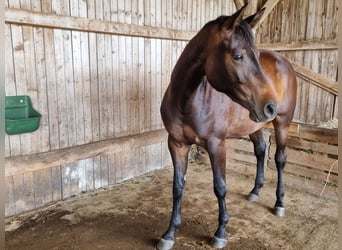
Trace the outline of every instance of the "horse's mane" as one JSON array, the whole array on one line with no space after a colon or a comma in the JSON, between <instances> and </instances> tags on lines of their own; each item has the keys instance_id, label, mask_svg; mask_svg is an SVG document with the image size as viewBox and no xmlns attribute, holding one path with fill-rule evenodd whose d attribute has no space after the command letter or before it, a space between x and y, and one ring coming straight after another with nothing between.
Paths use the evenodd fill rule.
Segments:
<instances>
[{"instance_id":1,"label":"horse's mane","mask_svg":"<svg viewBox=\"0 0 342 250\"><path fill-rule=\"evenodd\" d=\"M225 22L233 16L226 16L222 15L217 18L206 23L198 33L190 40L189 44L191 44L192 49L199 48L204 48L207 44L209 36L210 37L213 27L217 26L219 30ZM240 36L244 38L248 45L251 46L254 44L254 35L251 30L248 23L244 20L242 20L236 28L235 33ZM189 47L191 46L186 46Z\"/></svg>"}]
</instances>

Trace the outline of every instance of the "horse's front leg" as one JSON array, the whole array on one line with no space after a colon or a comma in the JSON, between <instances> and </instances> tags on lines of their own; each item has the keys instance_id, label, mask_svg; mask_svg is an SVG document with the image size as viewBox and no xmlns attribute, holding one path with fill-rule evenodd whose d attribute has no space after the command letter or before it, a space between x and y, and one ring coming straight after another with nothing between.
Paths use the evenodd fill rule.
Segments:
<instances>
[{"instance_id":1,"label":"horse's front leg","mask_svg":"<svg viewBox=\"0 0 342 250\"><path fill-rule=\"evenodd\" d=\"M275 205L274 210L275 215L280 216L284 216L285 214L284 199L285 191L284 193L283 176L283 169L284 169L287 157L286 147L288 135L288 127L284 127L286 128L279 129L275 131L276 138L276 142L277 146L276 147L275 160L277 171L278 177L276 193L276 201Z\"/></svg>"},{"instance_id":2,"label":"horse's front leg","mask_svg":"<svg viewBox=\"0 0 342 250\"><path fill-rule=\"evenodd\" d=\"M266 148L266 144L264 139L262 129L261 129L250 135L250 138L253 143L254 147L254 152L257 159L257 168L256 173L255 184L248 197L248 200L253 201L257 201L259 196L259 191L262 186L263 188L264 180L264 164Z\"/></svg>"},{"instance_id":3,"label":"horse's front leg","mask_svg":"<svg viewBox=\"0 0 342 250\"><path fill-rule=\"evenodd\" d=\"M208 142L208 148L207 148L209 155L211 163L213 173L214 191L218 201L219 212L218 221L218 227L214 235L211 245L216 248L222 248L226 245L227 241L226 232L226 226L228 222L229 218L228 213L226 207L226 203L225 199L227 190L226 187L226 178L225 173L226 163L226 159L225 140L214 139Z\"/></svg>"},{"instance_id":4,"label":"horse's front leg","mask_svg":"<svg viewBox=\"0 0 342 250\"><path fill-rule=\"evenodd\" d=\"M177 141L170 136L169 135L168 141L168 145L172 160L174 168L173 187L173 206L171 218L168 230L164 234L158 243L157 248L161 250L166 250L171 249L174 243L174 236L176 229L178 229L181 223L181 209L183 193L185 181L184 177L186 173L188 161L188 155L190 147L189 145L186 145Z\"/></svg>"},{"instance_id":5,"label":"horse's front leg","mask_svg":"<svg viewBox=\"0 0 342 250\"><path fill-rule=\"evenodd\" d=\"M276 119L275 118L274 124L275 132L276 146L275 161L277 170L278 178L276 193L276 201L275 205L274 210L275 215L280 216L284 216L285 214L284 199L285 191L284 193L283 174L283 169L284 169L287 157L286 147L288 138L288 132L289 124L288 124L284 122L280 122L280 118Z\"/></svg>"}]
</instances>

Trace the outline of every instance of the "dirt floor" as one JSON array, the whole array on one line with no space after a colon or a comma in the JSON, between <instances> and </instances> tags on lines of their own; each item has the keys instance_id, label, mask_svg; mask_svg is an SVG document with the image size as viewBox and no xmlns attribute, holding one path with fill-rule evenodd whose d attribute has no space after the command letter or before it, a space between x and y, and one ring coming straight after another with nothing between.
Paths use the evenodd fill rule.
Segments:
<instances>
[{"instance_id":1,"label":"dirt floor","mask_svg":"<svg viewBox=\"0 0 342 250\"><path fill-rule=\"evenodd\" d=\"M171 209L172 179L173 174L171 166L162 170L154 172L116 186L80 195L59 203L50 205L39 210L6 219L6 248L10 250L15 249L35 249L39 250L76 249L88 250L101 249L153 249L158 239L167 228ZM247 201L246 197L253 184L253 179L236 173L228 172L227 177L228 188L227 203L230 219L227 229L229 241L225 249L253 250L274 249L305 249L309 250L338 249L337 240L337 196L335 188L326 189L331 194L319 196L319 190L312 189L308 183L303 182L303 188L299 184L286 186L286 216L281 218L274 216L270 211L275 201L275 183L267 181L261 192L260 200L255 203ZM217 222L217 205L212 186L212 174L209 166L191 163L189 167L182 212L183 218L182 228L176 233L176 242L173 249L212 249L209 245L210 240L216 228ZM291 177L287 176L286 183L291 182Z\"/></svg>"}]
</instances>

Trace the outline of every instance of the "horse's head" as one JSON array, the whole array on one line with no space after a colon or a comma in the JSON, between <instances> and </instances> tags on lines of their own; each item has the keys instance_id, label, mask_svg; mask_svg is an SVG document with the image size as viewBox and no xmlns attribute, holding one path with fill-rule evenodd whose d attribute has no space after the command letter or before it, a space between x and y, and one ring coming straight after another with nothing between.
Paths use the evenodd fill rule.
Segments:
<instances>
[{"instance_id":1,"label":"horse's head","mask_svg":"<svg viewBox=\"0 0 342 250\"><path fill-rule=\"evenodd\" d=\"M205 73L211 85L217 90L226 94L232 99L249 110L251 119L257 122L273 120L277 113L277 102L275 92L273 86L263 72L259 60L259 52L255 45L254 36L252 29L260 19L264 11L264 9L245 19L242 18L244 10L245 6L231 16L222 16L213 21L212 29L210 33L211 37L205 51Z\"/></svg>"}]
</instances>

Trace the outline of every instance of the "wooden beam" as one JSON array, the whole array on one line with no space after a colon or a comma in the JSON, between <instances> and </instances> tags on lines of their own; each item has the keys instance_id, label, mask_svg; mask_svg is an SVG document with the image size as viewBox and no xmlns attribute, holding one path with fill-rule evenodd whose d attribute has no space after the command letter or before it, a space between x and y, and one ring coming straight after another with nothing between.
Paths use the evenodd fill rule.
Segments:
<instances>
[{"instance_id":1,"label":"wooden beam","mask_svg":"<svg viewBox=\"0 0 342 250\"><path fill-rule=\"evenodd\" d=\"M234 0L234 3L237 10L241 9L241 7L245 5L245 4L244 0Z\"/></svg>"},{"instance_id":2,"label":"wooden beam","mask_svg":"<svg viewBox=\"0 0 342 250\"><path fill-rule=\"evenodd\" d=\"M113 22L83 18L57 15L55 14L47 14L23 10L6 8L5 17L5 22L13 24L36 26L42 27L62 29L75 30L88 32L103 33L128 36L133 36L162 39L188 41L197 33L164 28L135 25ZM298 43L291 43L285 44L281 43L275 44L267 43L269 44L258 44L257 47L279 51L292 50L329 49L336 49L338 48L336 40L329 40L327 41L305 41Z\"/></svg>"},{"instance_id":3,"label":"wooden beam","mask_svg":"<svg viewBox=\"0 0 342 250\"><path fill-rule=\"evenodd\" d=\"M300 125L297 123L291 123L289 127L289 133L295 133L295 134L299 133L299 129ZM266 123L263 127L264 128L274 130L274 126L273 126L272 122L270 122Z\"/></svg>"},{"instance_id":4,"label":"wooden beam","mask_svg":"<svg viewBox=\"0 0 342 250\"><path fill-rule=\"evenodd\" d=\"M325 77L320 74L313 71L297 64L292 62L291 63L295 70L298 75L303 78L310 81L315 85L335 95L338 95L338 83Z\"/></svg>"},{"instance_id":5,"label":"wooden beam","mask_svg":"<svg viewBox=\"0 0 342 250\"><path fill-rule=\"evenodd\" d=\"M107 21L76 17L66 16L53 14L43 13L11 8L5 8L5 23L43 27L61 29L75 30L79 31L101 33L117 35L130 36L164 39L185 41L189 40L197 33L166 28L162 28L130 24Z\"/></svg>"},{"instance_id":6,"label":"wooden beam","mask_svg":"<svg viewBox=\"0 0 342 250\"><path fill-rule=\"evenodd\" d=\"M111 154L120 152L135 148L167 141L167 134L165 130L161 129L136 135L121 137L98 142L53 151L28 155L9 157L5 159L5 176L14 176L23 173L39 170L70 163L102 154Z\"/></svg>"},{"instance_id":7,"label":"wooden beam","mask_svg":"<svg viewBox=\"0 0 342 250\"><path fill-rule=\"evenodd\" d=\"M258 28L261 24L267 17L269 14L277 4L278 4L279 0L269 0L263 5L262 9L263 8L265 7L265 11L260 20L256 25L254 28L254 30L257 30Z\"/></svg>"},{"instance_id":8,"label":"wooden beam","mask_svg":"<svg viewBox=\"0 0 342 250\"><path fill-rule=\"evenodd\" d=\"M338 45L336 40L326 40L324 41L307 41L288 43L267 43L257 44L257 47L261 49L266 49L280 51L284 51L305 50L336 50L338 49Z\"/></svg>"}]
</instances>

